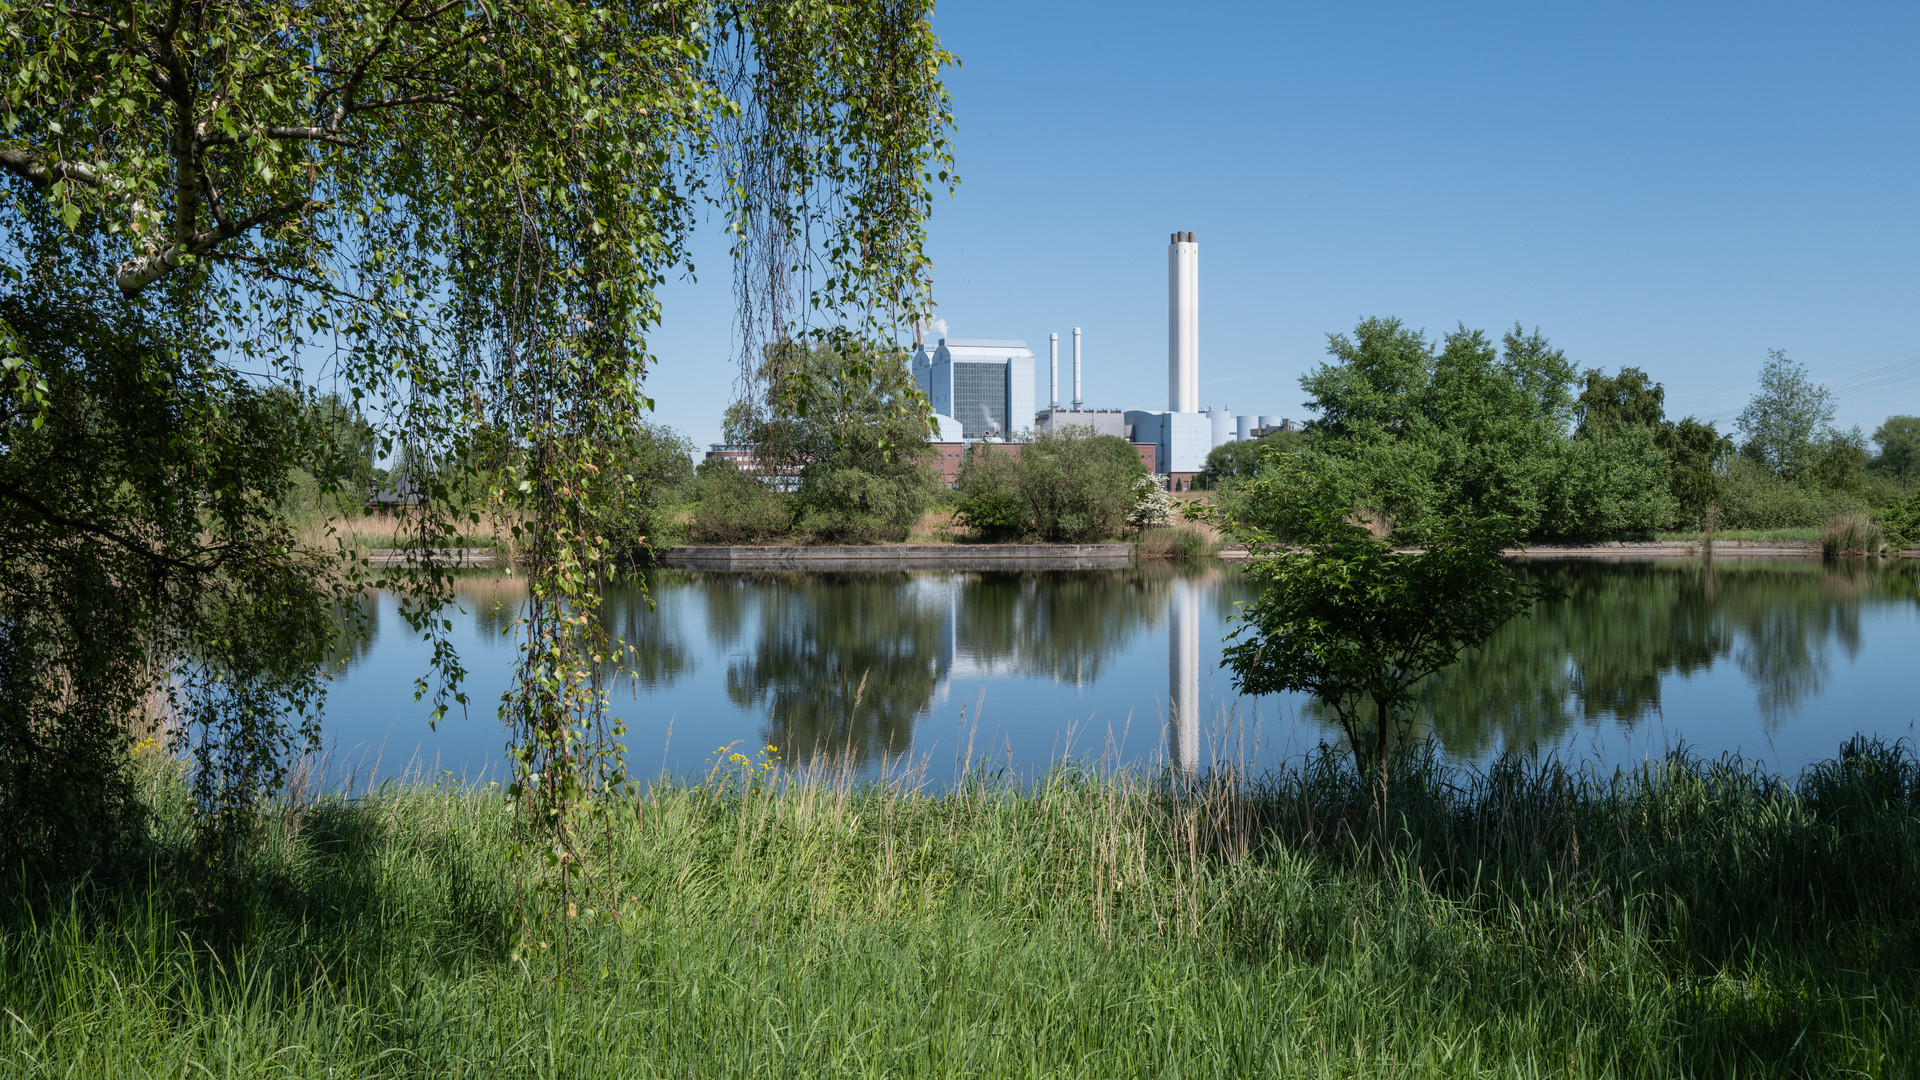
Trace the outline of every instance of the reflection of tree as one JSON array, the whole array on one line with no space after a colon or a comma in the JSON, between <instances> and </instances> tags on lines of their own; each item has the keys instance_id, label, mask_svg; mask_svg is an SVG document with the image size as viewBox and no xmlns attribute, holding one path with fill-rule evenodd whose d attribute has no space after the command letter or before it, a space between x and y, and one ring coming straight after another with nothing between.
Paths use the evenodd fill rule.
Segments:
<instances>
[{"instance_id":1,"label":"reflection of tree","mask_svg":"<svg viewBox=\"0 0 1920 1080\"><path fill-rule=\"evenodd\" d=\"M463 574L454 578L452 587L459 606L471 615L478 635L483 639L497 639L511 632L528 596L526 580L522 577L487 574L483 575Z\"/></svg>"},{"instance_id":2,"label":"reflection of tree","mask_svg":"<svg viewBox=\"0 0 1920 1080\"><path fill-rule=\"evenodd\" d=\"M1690 675L1730 657L1755 687L1761 717L1775 724L1821 690L1835 641L1851 656L1859 647L1862 605L1915 602L1911 568L1861 564L1825 568L1811 561L1731 564L1570 564L1526 567L1520 572L1550 581L1564 596L1541 604L1530 619L1517 620L1420 689L1419 708L1427 724L1451 755L1481 757L1499 748L1558 742L1576 722L1610 719L1629 726L1661 712L1661 681L1669 675ZM1306 715L1330 723L1310 704Z\"/></svg>"},{"instance_id":3,"label":"reflection of tree","mask_svg":"<svg viewBox=\"0 0 1920 1080\"><path fill-rule=\"evenodd\" d=\"M332 614L334 628L333 643L324 662L325 670L338 673L345 670L365 657L371 650L378 633L378 592L371 590L363 590L347 603L335 603Z\"/></svg>"},{"instance_id":4,"label":"reflection of tree","mask_svg":"<svg viewBox=\"0 0 1920 1080\"><path fill-rule=\"evenodd\" d=\"M698 584L705 609L705 621L711 643L718 650L729 650L742 638L751 602L764 582L773 579L743 574L711 574L689 573L682 576Z\"/></svg>"},{"instance_id":5,"label":"reflection of tree","mask_svg":"<svg viewBox=\"0 0 1920 1080\"><path fill-rule=\"evenodd\" d=\"M1132 570L1106 570L1038 572L999 572L970 575L963 585L957 625L957 647L973 657L1027 677L1044 677L1080 686L1098 679L1102 660L1122 649L1135 632L1163 615L1175 570L1159 566Z\"/></svg>"},{"instance_id":6,"label":"reflection of tree","mask_svg":"<svg viewBox=\"0 0 1920 1080\"><path fill-rule=\"evenodd\" d=\"M904 751L910 743L913 721L926 708L948 664L947 618L943 603L916 590L906 573L774 575L752 590L758 600L756 636L749 653L730 662L727 679L729 699L742 708L766 708L769 720L767 738L789 761L804 762L818 755L848 757L853 765Z\"/></svg>"},{"instance_id":7,"label":"reflection of tree","mask_svg":"<svg viewBox=\"0 0 1920 1080\"><path fill-rule=\"evenodd\" d=\"M678 606L668 598L689 588L685 580L674 575L649 572L636 582L610 588L603 596L601 616L610 644L618 650L621 678L631 677L639 686L651 689L668 687L694 669L694 659L684 640L676 613Z\"/></svg>"}]
</instances>

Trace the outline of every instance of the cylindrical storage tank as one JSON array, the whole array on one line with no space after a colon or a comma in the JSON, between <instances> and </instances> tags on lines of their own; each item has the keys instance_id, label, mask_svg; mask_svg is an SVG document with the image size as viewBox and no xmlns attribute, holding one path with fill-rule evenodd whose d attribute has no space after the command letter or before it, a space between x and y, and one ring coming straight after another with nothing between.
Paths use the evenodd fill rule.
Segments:
<instances>
[{"instance_id":1,"label":"cylindrical storage tank","mask_svg":"<svg viewBox=\"0 0 1920 1080\"><path fill-rule=\"evenodd\" d=\"M1259 426L1275 428L1279 427L1283 422L1283 418L1276 416L1266 416L1264 415L1259 417Z\"/></svg>"},{"instance_id":2,"label":"cylindrical storage tank","mask_svg":"<svg viewBox=\"0 0 1920 1080\"><path fill-rule=\"evenodd\" d=\"M1258 424L1258 417L1249 415L1243 415L1236 418L1236 441L1250 441L1254 438L1253 430Z\"/></svg>"},{"instance_id":3,"label":"cylindrical storage tank","mask_svg":"<svg viewBox=\"0 0 1920 1080\"><path fill-rule=\"evenodd\" d=\"M1211 427L1211 446L1217 447L1233 440L1233 418L1226 410L1217 408L1208 411Z\"/></svg>"}]
</instances>

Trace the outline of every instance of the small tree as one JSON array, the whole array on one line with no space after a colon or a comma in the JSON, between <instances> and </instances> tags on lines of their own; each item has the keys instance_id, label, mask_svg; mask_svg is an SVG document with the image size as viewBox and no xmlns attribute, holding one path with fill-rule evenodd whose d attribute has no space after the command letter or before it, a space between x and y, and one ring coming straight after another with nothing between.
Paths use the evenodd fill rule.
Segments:
<instances>
[{"instance_id":1,"label":"small tree","mask_svg":"<svg viewBox=\"0 0 1920 1080\"><path fill-rule=\"evenodd\" d=\"M1813 382L1802 365L1789 359L1783 351L1774 349L1762 369L1759 389L1735 422L1744 439L1740 452L1785 479L1795 480L1812 466L1819 453L1815 441L1827 431L1835 412L1831 390Z\"/></svg>"},{"instance_id":2,"label":"small tree","mask_svg":"<svg viewBox=\"0 0 1920 1080\"><path fill-rule=\"evenodd\" d=\"M781 341L767 346L758 375L764 393L729 410L727 425L730 441L750 445L761 466L798 479L791 503L795 526L822 538L856 542L905 539L938 492L938 477L930 462L928 406L898 352L837 329L816 334L808 341Z\"/></svg>"},{"instance_id":3,"label":"small tree","mask_svg":"<svg viewBox=\"0 0 1920 1080\"><path fill-rule=\"evenodd\" d=\"M1254 483L1268 488L1266 506L1285 506L1286 531L1301 542L1284 547L1267 528L1236 523L1236 529L1259 554L1249 574L1264 587L1257 599L1242 605L1224 657L1239 690L1250 695L1294 691L1312 694L1335 712L1362 775L1372 770L1384 788L1390 754L1410 726L1415 685L1454 663L1462 651L1479 645L1504 623L1530 608L1543 590L1519 581L1501 561L1501 551L1518 537L1513 523L1502 519L1441 518L1418 529L1419 551L1397 551L1352 521L1338 485L1310 473L1298 459L1276 457Z\"/></svg>"},{"instance_id":4,"label":"small tree","mask_svg":"<svg viewBox=\"0 0 1920 1080\"><path fill-rule=\"evenodd\" d=\"M1920 481L1920 417L1897 415L1888 417L1870 437L1879 451L1870 464L1872 471L1904 485L1912 485Z\"/></svg>"}]
</instances>

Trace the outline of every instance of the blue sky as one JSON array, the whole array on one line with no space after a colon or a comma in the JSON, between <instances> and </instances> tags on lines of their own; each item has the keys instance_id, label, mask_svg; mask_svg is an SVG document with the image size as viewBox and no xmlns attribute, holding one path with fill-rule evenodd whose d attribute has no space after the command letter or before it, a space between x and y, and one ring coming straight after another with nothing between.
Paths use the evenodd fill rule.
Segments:
<instances>
[{"instance_id":1,"label":"blue sky","mask_svg":"<svg viewBox=\"0 0 1920 1080\"><path fill-rule=\"evenodd\" d=\"M1323 358L1326 338L1368 315L1394 315L1437 336L1460 322L1497 333L1517 322L1538 328L1585 367L1640 366L1667 387L1669 411L1730 423L1751 392L1768 348L1781 348L1839 391L1839 424L1872 430L1889 413L1920 413L1920 211L1919 4L1078 4L948 0L934 26L964 65L948 79L956 102L959 193L938 199L931 226L937 304L954 337L1026 338L1044 365L1047 332L1084 328L1088 404L1124 408L1166 407L1166 240L1172 230L1197 231L1201 252L1201 401L1240 412L1305 417L1298 377ZM654 344L663 361L647 383L660 420L705 443L719 439L719 414L735 390L728 265L716 228L697 240L700 280L671 282Z\"/></svg>"}]
</instances>

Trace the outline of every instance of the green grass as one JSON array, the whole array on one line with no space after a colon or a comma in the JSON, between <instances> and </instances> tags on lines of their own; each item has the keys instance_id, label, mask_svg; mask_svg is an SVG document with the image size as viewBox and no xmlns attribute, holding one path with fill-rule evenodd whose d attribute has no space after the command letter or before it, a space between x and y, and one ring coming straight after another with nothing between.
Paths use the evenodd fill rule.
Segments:
<instances>
[{"instance_id":1,"label":"green grass","mask_svg":"<svg viewBox=\"0 0 1920 1080\"><path fill-rule=\"evenodd\" d=\"M422 786L280 808L220 879L194 873L178 852L178 789L158 782L150 860L79 889L35 890L10 907L0 944L0 1065L13 1076L697 1076L1900 1076L1920 1071L1920 765L1905 749L1858 742L1790 785L1738 765L1673 758L1622 777L1509 761L1483 772L1454 771L1417 755L1395 776L1384 819L1350 769L1327 755L1257 779L1217 778L1187 790L1064 767L1025 787L982 776L945 795L810 777L655 784L634 806L619 806L602 865L620 870L617 910L583 895L565 942L543 923L521 944L507 812L485 795Z\"/></svg>"},{"instance_id":2,"label":"green grass","mask_svg":"<svg viewBox=\"0 0 1920 1080\"><path fill-rule=\"evenodd\" d=\"M1719 530L1712 535L1716 542L1796 542L1815 543L1821 541L1822 531L1819 526L1759 529ZM1656 533L1654 538L1661 541L1698 542L1704 540L1706 534L1700 530Z\"/></svg>"}]
</instances>

